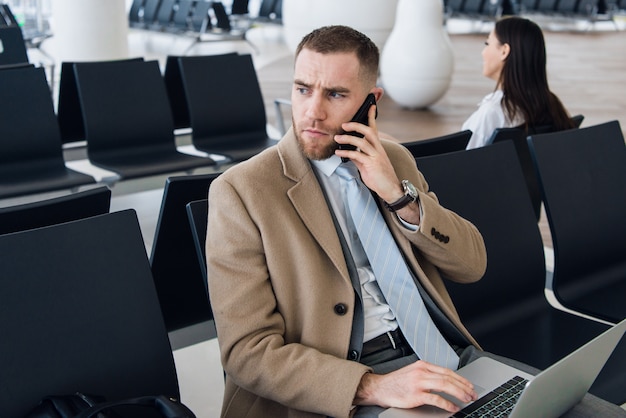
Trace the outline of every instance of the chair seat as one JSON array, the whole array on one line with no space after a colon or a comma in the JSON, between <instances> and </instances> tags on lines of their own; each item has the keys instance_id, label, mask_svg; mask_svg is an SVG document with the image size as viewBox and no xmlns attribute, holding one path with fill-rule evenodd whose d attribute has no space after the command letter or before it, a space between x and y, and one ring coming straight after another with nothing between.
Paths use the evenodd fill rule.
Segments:
<instances>
[{"instance_id":1,"label":"chair seat","mask_svg":"<svg viewBox=\"0 0 626 418\"><path fill-rule=\"evenodd\" d=\"M31 173L27 175L4 177L0 178L0 198L6 198L58 190L76 188L84 185L96 183L95 179L88 175L66 168L56 171L47 171L43 173Z\"/></svg>"},{"instance_id":2,"label":"chair seat","mask_svg":"<svg viewBox=\"0 0 626 418\"><path fill-rule=\"evenodd\" d=\"M121 155L100 155L96 157L89 156L91 163L102 168L119 173L123 178L127 179L160 174L165 173L183 171L187 172L195 168L204 167L215 164L215 162L207 157L197 157L178 152L154 152L152 153Z\"/></svg>"},{"instance_id":3,"label":"chair seat","mask_svg":"<svg viewBox=\"0 0 626 418\"><path fill-rule=\"evenodd\" d=\"M518 319L498 328L494 328L485 334L472 332L484 350L521 361L543 370L571 352L573 347L579 347L608 329L609 326L590 320L584 320L571 314L552 309L535 312L522 316ZM623 390L625 367L623 359L626 358L626 339L623 339L609 359L589 391L591 393L615 404L622 404L626 399ZM585 322L581 327L581 320Z\"/></svg>"},{"instance_id":4,"label":"chair seat","mask_svg":"<svg viewBox=\"0 0 626 418\"><path fill-rule=\"evenodd\" d=\"M590 275L583 275L579 278L561 285L558 290L558 299L566 303L569 308L614 323L618 322L626 317L626 260L621 264L595 272Z\"/></svg>"},{"instance_id":5,"label":"chair seat","mask_svg":"<svg viewBox=\"0 0 626 418\"><path fill-rule=\"evenodd\" d=\"M235 140L233 141L220 141L215 138L211 138L205 142L202 138L194 138L194 146L200 150L212 154L223 155L233 161L241 161L245 160L269 147L277 144L279 140L269 138L265 134L261 135L254 135L258 137L258 140L248 141ZM233 143L237 143L237 147L233 147Z\"/></svg>"},{"instance_id":6,"label":"chair seat","mask_svg":"<svg viewBox=\"0 0 626 418\"><path fill-rule=\"evenodd\" d=\"M0 138L0 197L12 197L27 194L73 188L82 185L95 183L95 178L67 168L65 164L57 119L54 113L54 106L44 69L40 67L25 66L25 67L2 70L0 81L0 123L2 127L2 134Z\"/></svg>"}]
</instances>

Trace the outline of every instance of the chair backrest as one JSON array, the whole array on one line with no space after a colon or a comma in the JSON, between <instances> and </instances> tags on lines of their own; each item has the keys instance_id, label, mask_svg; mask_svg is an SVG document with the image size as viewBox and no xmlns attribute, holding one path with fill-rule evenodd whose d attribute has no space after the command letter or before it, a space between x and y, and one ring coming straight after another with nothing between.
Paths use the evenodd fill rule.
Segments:
<instances>
[{"instance_id":1,"label":"chair backrest","mask_svg":"<svg viewBox=\"0 0 626 418\"><path fill-rule=\"evenodd\" d=\"M207 230L208 210L208 199L203 199L190 202L186 205L186 209L191 228L199 264L205 280L207 280L206 257L205 247Z\"/></svg>"},{"instance_id":2,"label":"chair backrest","mask_svg":"<svg viewBox=\"0 0 626 418\"><path fill-rule=\"evenodd\" d=\"M190 127L189 112L184 90L179 61L180 56L167 56L163 76L173 119L175 129Z\"/></svg>"},{"instance_id":3,"label":"chair backrest","mask_svg":"<svg viewBox=\"0 0 626 418\"><path fill-rule=\"evenodd\" d=\"M22 204L8 207L0 208L0 235L15 232L48 226L108 213L110 208L111 191L106 185L91 189L69 194L59 197Z\"/></svg>"},{"instance_id":4,"label":"chair backrest","mask_svg":"<svg viewBox=\"0 0 626 418\"><path fill-rule=\"evenodd\" d=\"M260 8L259 9L258 16L262 18L270 18L271 14L275 12L275 5L277 1L278 0L261 0Z\"/></svg>"},{"instance_id":5,"label":"chair backrest","mask_svg":"<svg viewBox=\"0 0 626 418\"><path fill-rule=\"evenodd\" d=\"M249 0L233 0L231 6L231 15L247 15L249 12Z\"/></svg>"},{"instance_id":6,"label":"chair backrest","mask_svg":"<svg viewBox=\"0 0 626 418\"><path fill-rule=\"evenodd\" d=\"M155 393L178 398L179 390L172 352L161 314L137 217L132 209L57 225L0 236L0 334L3 342L0 346L0 384L5 390L0 391L0 417L22 417L45 396L72 393L79 391L103 396L110 400L118 400ZM133 416L145 416L139 408Z\"/></svg>"},{"instance_id":7,"label":"chair backrest","mask_svg":"<svg viewBox=\"0 0 626 418\"><path fill-rule=\"evenodd\" d=\"M580 128L581 125L584 119L584 115L580 114L579 114L572 116L571 119L574 124L576 128Z\"/></svg>"},{"instance_id":8,"label":"chair backrest","mask_svg":"<svg viewBox=\"0 0 626 418\"><path fill-rule=\"evenodd\" d=\"M453 15L457 15L462 12L462 8L464 0L446 0L444 3L444 11L449 14Z\"/></svg>"},{"instance_id":9,"label":"chair backrest","mask_svg":"<svg viewBox=\"0 0 626 418\"><path fill-rule=\"evenodd\" d=\"M179 0L177 8L172 19L172 27L182 31L186 31L190 29L190 18L194 3L194 0Z\"/></svg>"},{"instance_id":10,"label":"chair backrest","mask_svg":"<svg viewBox=\"0 0 626 418\"><path fill-rule=\"evenodd\" d=\"M157 28L162 30L168 28L172 22L175 10L177 7L177 0L161 0L158 11L156 17L156 22Z\"/></svg>"},{"instance_id":11,"label":"chair backrest","mask_svg":"<svg viewBox=\"0 0 626 418\"><path fill-rule=\"evenodd\" d=\"M272 17L274 21L281 22L282 20L282 8L283 0L276 0L275 5L274 3L273 15Z\"/></svg>"},{"instance_id":12,"label":"chair backrest","mask_svg":"<svg viewBox=\"0 0 626 418\"><path fill-rule=\"evenodd\" d=\"M543 125L541 126L529 127L527 133L522 127L502 128L496 128L490 138L488 139L487 144L492 144L510 140L514 143L526 182L536 215L536 219L539 220L541 215L541 206L542 200L537 178L526 139L529 134L540 134L552 132L555 129L550 125ZM585 116L580 114L570 117L576 129L580 126Z\"/></svg>"},{"instance_id":13,"label":"chair backrest","mask_svg":"<svg viewBox=\"0 0 626 418\"><path fill-rule=\"evenodd\" d=\"M62 62L60 76L58 94L57 113L57 117L63 143L81 141L85 139L85 131L83 118L78 93L78 87L75 74L74 67L75 62ZM143 61L142 57L127 59L133 61ZM119 61L127 61L125 59Z\"/></svg>"},{"instance_id":14,"label":"chair backrest","mask_svg":"<svg viewBox=\"0 0 626 418\"><path fill-rule=\"evenodd\" d=\"M492 18L501 16L505 10L510 11L511 7L509 0L486 0L483 4L481 10L481 15L485 17L492 17Z\"/></svg>"},{"instance_id":15,"label":"chair backrest","mask_svg":"<svg viewBox=\"0 0 626 418\"><path fill-rule=\"evenodd\" d=\"M44 68L26 67L2 70L0 80L0 123L2 130L0 137L0 182L3 177L20 173L25 176L35 170L60 171L65 169L59 130L54 110L54 106L46 77Z\"/></svg>"},{"instance_id":16,"label":"chair backrest","mask_svg":"<svg viewBox=\"0 0 626 418\"><path fill-rule=\"evenodd\" d=\"M463 13L466 14L475 15L480 14L482 9L482 5L484 0L465 0L464 4L463 5Z\"/></svg>"},{"instance_id":17,"label":"chair backrest","mask_svg":"<svg viewBox=\"0 0 626 418\"><path fill-rule=\"evenodd\" d=\"M0 66L7 65L12 65L16 64L29 63L29 60L26 46L20 26L7 26L5 27L0 27Z\"/></svg>"},{"instance_id":18,"label":"chair backrest","mask_svg":"<svg viewBox=\"0 0 626 418\"><path fill-rule=\"evenodd\" d=\"M213 1L212 4L213 11L216 19L216 27L222 31L229 32L231 28L230 18L222 2L217 1Z\"/></svg>"},{"instance_id":19,"label":"chair backrest","mask_svg":"<svg viewBox=\"0 0 626 418\"><path fill-rule=\"evenodd\" d=\"M252 144L265 141L267 137L265 105L252 59L249 54L239 55L226 54L222 55L190 56L180 58L182 76L186 99L188 104L194 144L209 146L214 144L223 145L242 143Z\"/></svg>"},{"instance_id":20,"label":"chair backrest","mask_svg":"<svg viewBox=\"0 0 626 418\"><path fill-rule=\"evenodd\" d=\"M515 315L517 309L537 309L545 304L544 292L546 272L543 245L530 200L527 193L524 178L512 143L508 142L487 147L417 158L418 169L423 173L431 189L437 196L443 206L457 213L472 222L482 234L486 245L488 265L485 275L479 282L468 285L445 282L462 319L471 331L479 334L509 315Z\"/></svg>"},{"instance_id":21,"label":"chair backrest","mask_svg":"<svg viewBox=\"0 0 626 418\"><path fill-rule=\"evenodd\" d=\"M163 76L174 122L175 129L183 128L187 128L191 126L188 106L181 71L180 56L170 56L166 57L165 67ZM228 54L235 56L238 54L234 52Z\"/></svg>"},{"instance_id":22,"label":"chair backrest","mask_svg":"<svg viewBox=\"0 0 626 418\"><path fill-rule=\"evenodd\" d=\"M198 262L195 245L186 210L187 203L193 201L207 198L210 184L220 173L213 174L169 177L166 182L150 258L152 272L167 329L171 331L212 319L208 297L207 284Z\"/></svg>"},{"instance_id":23,"label":"chair backrest","mask_svg":"<svg viewBox=\"0 0 626 418\"><path fill-rule=\"evenodd\" d=\"M19 26L19 25L15 17L8 4L0 4L0 27L5 26Z\"/></svg>"},{"instance_id":24,"label":"chair backrest","mask_svg":"<svg viewBox=\"0 0 626 418\"><path fill-rule=\"evenodd\" d=\"M599 12L600 0L579 0L577 7L577 14L588 16L592 16Z\"/></svg>"},{"instance_id":25,"label":"chair backrest","mask_svg":"<svg viewBox=\"0 0 626 418\"><path fill-rule=\"evenodd\" d=\"M129 60L74 63L74 69L78 88L78 92L84 123L89 159L97 160L101 155L105 156L122 152L135 154L139 156L161 151L175 151L174 126L163 79L158 61Z\"/></svg>"},{"instance_id":26,"label":"chair backrest","mask_svg":"<svg viewBox=\"0 0 626 418\"><path fill-rule=\"evenodd\" d=\"M554 12L556 8L556 5L558 0L538 0L538 2L536 6L536 11L541 12L548 12L546 13Z\"/></svg>"},{"instance_id":27,"label":"chair backrest","mask_svg":"<svg viewBox=\"0 0 626 418\"><path fill-rule=\"evenodd\" d=\"M157 14L162 0L145 0L143 10L143 14L142 21L145 26L148 27L154 23L157 17Z\"/></svg>"},{"instance_id":28,"label":"chair backrest","mask_svg":"<svg viewBox=\"0 0 626 418\"><path fill-rule=\"evenodd\" d=\"M560 13L568 14L572 14L576 12L576 8L578 1L579 0L559 0L557 4L556 5L556 11Z\"/></svg>"},{"instance_id":29,"label":"chair backrest","mask_svg":"<svg viewBox=\"0 0 626 418\"><path fill-rule=\"evenodd\" d=\"M129 14L128 16L129 22L132 27L138 27L141 23L141 19L140 15L143 9L145 0L133 0L133 1L129 10Z\"/></svg>"},{"instance_id":30,"label":"chair backrest","mask_svg":"<svg viewBox=\"0 0 626 418\"><path fill-rule=\"evenodd\" d=\"M415 158L419 157L440 154L444 153L464 150L466 147L472 134L471 130L465 130L438 137L428 139L402 143L410 151Z\"/></svg>"},{"instance_id":31,"label":"chair backrest","mask_svg":"<svg viewBox=\"0 0 626 418\"><path fill-rule=\"evenodd\" d=\"M191 26L194 31L201 33L211 29L212 25L211 20L209 15L209 11L213 5L210 1L202 0L198 0L195 5L191 14Z\"/></svg>"},{"instance_id":32,"label":"chair backrest","mask_svg":"<svg viewBox=\"0 0 626 418\"><path fill-rule=\"evenodd\" d=\"M532 135L527 139L537 172L553 242L555 263L552 286L557 296L567 300L568 295L560 290L579 284L589 291L617 282L626 282L626 223L623 218L626 213L626 149L622 130L617 120L583 128L540 135ZM615 307L605 306L601 310L608 312L617 310L624 313L624 304L620 302ZM611 320L620 320L623 316ZM623 300L623 294L618 297Z\"/></svg>"}]
</instances>

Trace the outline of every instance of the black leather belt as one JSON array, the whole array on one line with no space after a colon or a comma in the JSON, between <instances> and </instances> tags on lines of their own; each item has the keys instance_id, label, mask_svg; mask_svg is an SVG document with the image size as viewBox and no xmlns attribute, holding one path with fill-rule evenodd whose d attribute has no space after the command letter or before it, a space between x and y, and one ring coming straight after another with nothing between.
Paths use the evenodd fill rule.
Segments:
<instances>
[{"instance_id":1,"label":"black leather belt","mask_svg":"<svg viewBox=\"0 0 626 418\"><path fill-rule=\"evenodd\" d=\"M389 349L398 349L402 348L411 350L409 345L399 328L395 329L397 330L387 332L364 343L361 356L363 357L381 351Z\"/></svg>"}]
</instances>

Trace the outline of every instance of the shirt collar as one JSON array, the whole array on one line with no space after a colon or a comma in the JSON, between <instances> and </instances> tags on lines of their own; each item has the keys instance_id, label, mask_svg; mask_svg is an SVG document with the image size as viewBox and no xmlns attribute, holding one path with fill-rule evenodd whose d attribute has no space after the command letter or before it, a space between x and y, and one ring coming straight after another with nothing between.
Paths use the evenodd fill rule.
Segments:
<instances>
[{"instance_id":1,"label":"shirt collar","mask_svg":"<svg viewBox=\"0 0 626 418\"><path fill-rule=\"evenodd\" d=\"M324 160L311 160L311 164L320 172L329 177L333 174L337 167L342 163L340 157L334 155L329 158Z\"/></svg>"}]
</instances>

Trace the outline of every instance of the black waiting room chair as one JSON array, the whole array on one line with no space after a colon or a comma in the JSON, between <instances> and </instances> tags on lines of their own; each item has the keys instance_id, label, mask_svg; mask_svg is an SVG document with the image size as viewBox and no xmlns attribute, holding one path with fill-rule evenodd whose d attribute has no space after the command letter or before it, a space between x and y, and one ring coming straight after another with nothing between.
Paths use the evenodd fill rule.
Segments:
<instances>
[{"instance_id":1,"label":"black waiting room chair","mask_svg":"<svg viewBox=\"0 0 626 418\"><path fill-rule=\"evenodd\" d=\"M626 149L620 123L616 120L579 129L529 136L528 142L538 178L554 248L554 270L551 287L557 300L565 307L615 324L626 317L626 223L624 219L626 212Z\"/></svg>"},{"instance_id":2,"label":"black waiting room chair","mask_svg":"<svg viewBox=\"0 0 626 418\"><path fill-rule=\"evenodd\" d=\"M75 391L102 396L112 401L148 395L163 395L179 399L179 388L172 350L163 321L136 213L131 209L47 227L0 236L0 366L0 385L5 389L0 392L0 417L21 417L34 408L46 395L72 395ZM140 418L155 417L142 408L134 408L125 415Z\"/></svg>"},{"instance_id":3,"label":"black waiting room chair","mask_svg":"<svg viewBox=\"0 0 626 418\"><path fill-rule=\"evenodd\" d=\"M7 66L12 66L28 64L29 60L26 46L20 26L0 26L0 68Z\"/></svg>"},{"instance_id":4,"label":"black waiting room chair","mask_svg":"<svg viewBox=\"0 0 626 418\"><path fill-rule=\"evenodd\" d=\"M178 151L174 133L174 125L163 78L157 61L123 60L119 61L74 63L74 68L85 131L88 157L91 163L102 168L118 173L121 179L127 179L173 172L190 172L197 168L215 165L215 161L210 158L185 154Z\"/></svg>"},{"instance_id":5,"label":"black waiting room chair","mask_svg":"<svg viewBox=\"0 0 626 418\"><path fill-rule=\"evenodd\" d=\"M251 56L247 54L241 55L225 54L223 55L189 56L179 58L180 68L187 104L189 111L193 145L200 150L212 154L223 155L236 162L244 160L277 143L277 140L268 137L265 105Z\"/></svg>"},{"instance_id":6,"label":"black waiting room chair","mask_svg":"<svg viewBox=\"0 0 626 418\"><path fill-rule=\"evenodd\" d=\"M111 191L106 185L57 197L0 208L0 235L15 232L53 225L103 214L108 213L110 209Z\"/></svg>"},{"instance_id":7,"label":"black waiting room chair","mask_svg":"<svg viewBox=\"0 0 626 418\"><path fill-rule=\"evenodd\" d=\"M186 208L194 241L197 256L201 271L205 280L207 279L206 253L205 248L207 229L208 215L208 199L202 199L187 203Z\"/></svg>"},{"instance_id":8,"label":"black waiting room chair","mask_svg":"<svg viewBox=\"0 0 626 418\"><path fill-rule=\"evenodd\" d=\"M472 134L470 130L461 131L433 138L409 142L402 143L411 153L415 158L425 156L433 155L450 152L460 151L465 149Z\"/></svg>"},{"instance_id":9,"label":"black waiting room chair","mask_svg":"<svg viewBox=\"0 0 626 418\"><path fill-rule=\"evenodd\" d=\"M510 141L486 147L425 157L415 159L418 166L442 204L472 222L482 234L486 245L488 263L486 273L480 281L472 284L445 283L463 322L485 350L512 358L542 369L552 364L607 329L608 325L567 313L552 307L545 298L546 272L543 244L514 145ZM591 392L618 405L626 400L622 389L626 383L623 360L626 350L626 341L622 341L592 387Z\"/></svg>"},{"instance_id":10,"label":"black waiting room chair","mask_svg":"<svg viewBox=\"0 0 626 418\"><path fill-rule=\"evenodd\" d=\"M0 125L2 129L0 136L0 198L4 198L67 189L77 189L81 186L95 183L94 177L66 168L59 129L49 88L44 69L40 67L25 67L20 68L0 70Z\"/></svg>"},{"instance_id":11,"label":"black waiting room chair","mask_svg":"<svg viewBox=\"0 0 626 418\"><path fill-rule=\"evenodd\" d=\"M524 127L496 128L486 144L492 144L504 141L513 141L522 168L537 220L540 220L542 200L536 175L526 140L527 135L548 133L554 130L551 125L542 125L544 126L529 127L527 131ZM575 128L579 128L584 119L583 115L579 114L571 117L571 119L574 124Z\"/></svg>"},{"instance_id":12,"label":"black waiting room chair","mask_svg":"<svg viewBox=\"0 0 626 418\"><path fill-rule=\"evenodd\" d=\"M220 173L169 177L166 181L150 257L151 267L160 303L167 329L171 332L212 320L213 317L208 298L208 288L204 274L198 262L193 234L186 210L187 203L207 198L210 184Z\"/></svg>"}]
</instances>

